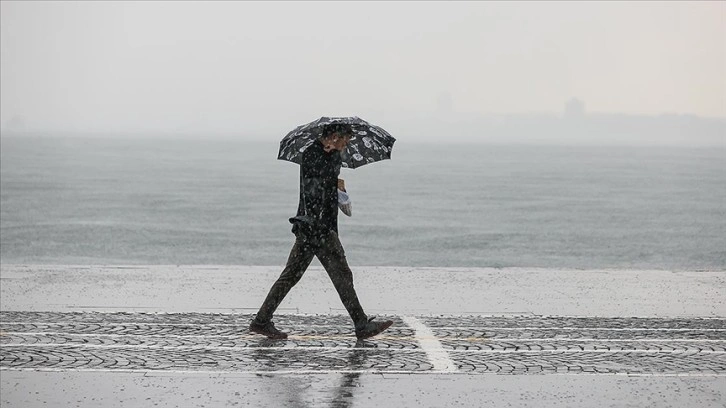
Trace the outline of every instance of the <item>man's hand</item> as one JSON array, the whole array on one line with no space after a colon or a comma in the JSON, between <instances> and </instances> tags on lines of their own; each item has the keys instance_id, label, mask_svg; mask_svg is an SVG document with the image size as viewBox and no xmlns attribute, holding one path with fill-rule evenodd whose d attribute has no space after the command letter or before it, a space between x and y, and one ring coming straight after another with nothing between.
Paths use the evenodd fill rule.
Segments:
<instances>
[{"instance_id":1,"label":"man's hand","mask_svg":"<svg viewBox=\"0 0 726 408\"><path fill-rule=\"evenodd\" d=\"M352 216L352 203L349 196L345 190L344 182L342 179L338 179L338 203L339 207L343 212L346 216Z\"/></svg>"}]
</instances>

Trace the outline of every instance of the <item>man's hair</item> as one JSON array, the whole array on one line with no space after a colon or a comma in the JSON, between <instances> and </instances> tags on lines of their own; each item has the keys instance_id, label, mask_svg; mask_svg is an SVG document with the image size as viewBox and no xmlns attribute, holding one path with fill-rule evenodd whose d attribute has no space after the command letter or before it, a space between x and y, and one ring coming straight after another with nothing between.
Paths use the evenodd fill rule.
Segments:
<instances>
[{"instance_id":1,"label":"man's hair","mask_svg":"<svg viewBox=\"0 0 726 408\"><path fill-rule=\"evenodd\" d=\"M333 134L338 133L342 135L352 136L352 129L349 125L341 124L331 124L333 125L328 125L324 127L321 137L324 139L329 137Z\"/></svg>"}]
</instances>

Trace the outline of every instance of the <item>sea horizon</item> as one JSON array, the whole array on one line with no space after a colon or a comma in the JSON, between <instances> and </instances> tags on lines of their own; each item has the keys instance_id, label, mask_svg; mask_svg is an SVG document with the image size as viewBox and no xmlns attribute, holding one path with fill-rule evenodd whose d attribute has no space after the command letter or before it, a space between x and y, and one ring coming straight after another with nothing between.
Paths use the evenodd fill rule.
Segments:
<instances>
[{"instance_id":1,"label":"sea horizon","mask_svg":"<svg viewBox=\"0 0 726 408\"><path fill-rule=\"evenodd\" d=\"M340 233L350 265L436 267L523 267L579 269L718 270L726 268L726 152L725 148L498 144L440 144L414 143L399 137L390 160L342 172L353 201L353 217L339 216ZM241 140L2 137L1 156L0 262L4 264L99 264L283 265L293 241L288 220L297 209L298 165L277 160L278 140Z\"/></svg>"}]
</instances>

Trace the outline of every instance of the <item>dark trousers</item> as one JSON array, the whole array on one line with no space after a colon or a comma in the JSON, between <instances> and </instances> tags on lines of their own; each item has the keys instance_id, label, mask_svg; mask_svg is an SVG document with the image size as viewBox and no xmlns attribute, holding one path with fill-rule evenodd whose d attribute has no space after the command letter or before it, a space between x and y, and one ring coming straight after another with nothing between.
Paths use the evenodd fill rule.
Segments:
<instances>
[{"instance_id":1,"label":"dark trousers","mask_svg":"<svg viewBox=\"0 0 726 408\"><path fill-rule=\"evenodd\" d=\"M293 286L298 283L316 255L327 272L342 302L352 319L355 327L363 327L368 320L359 301L353 285L353 274L347 263L344 250L338 236L333 230L320 239L319 245L310 243L298 234L289 256L286 266L277 280L273 285L256 316L257 321L263 323L271 320L275 311Z\"/></svg>"}]
</instances>

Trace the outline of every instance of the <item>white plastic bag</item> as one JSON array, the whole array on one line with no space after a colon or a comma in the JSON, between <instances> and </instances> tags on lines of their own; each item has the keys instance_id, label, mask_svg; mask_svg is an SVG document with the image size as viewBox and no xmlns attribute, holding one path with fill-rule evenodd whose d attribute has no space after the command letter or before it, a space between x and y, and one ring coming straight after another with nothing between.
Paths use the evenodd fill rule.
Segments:
<instances>
[{"instance_id":1,"label":"white plastic bag","mask_svg":"<svg viewBox=\"0 0 726 408\"><path fill-rule=\"evenodd\" d=\"M347 192L338 189L338 202L340 210L347 216L352 216L352 202Z\"/></svg>"}]
</instances>

